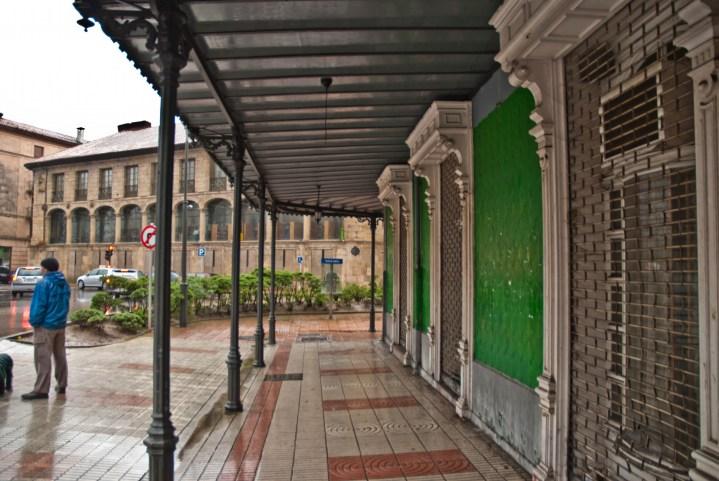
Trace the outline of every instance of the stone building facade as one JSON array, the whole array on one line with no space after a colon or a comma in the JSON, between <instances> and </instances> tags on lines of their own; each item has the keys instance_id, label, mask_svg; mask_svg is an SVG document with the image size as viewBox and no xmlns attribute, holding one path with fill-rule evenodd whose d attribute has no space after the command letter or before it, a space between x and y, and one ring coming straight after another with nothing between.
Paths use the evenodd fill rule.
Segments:
<instances>
[{"instance_id":1,"label":"stone building facade","mask_svg":"<svg viewBox=\"0 0 719 481\"><path fill-rule=\"evenodd\" d=\"M24 168L25 164L39 157L58 152L78 144L77 138L42 129L29 125L5 119L0 115L0 267L13 267L26 264L29 260L28 251L32 229L31 220L31 213L33 186L32 172Z\"/></svg>"},{"instance_id":2,"label":"stone building facade","mask_svg":"<svg viewBox=\"0 0 719 481\"><path fill-rule=\"evenodd\" d=\"M67 276L73 279L100 265L106 264L104 254L109 245L115 245L112 266L137 268L149 273L151 266L151 254L139 243L140 229L155 220L155 183L157 130L144 121L120 126L118 133L41 159L28 165L34 176L33 230L29 261L35 263L47 255L58 258ZM368 224L355 219L323 218L318 225L311 217L279 214L277 224L277 270L307 271L323 276L322 257L341 257L345 263L335 267L342 283L368 284L370 275L370 230ZM192 147L188 149L187 182L187 218L188 272L230 273L231 261L232 203L233 193L229 180L203 148ZM181 272L182 215L184 176L184 133L178 128L175 153L173 228L173 270ZM257 268L258 212L248 203L243 206L241 265L244 272ZM271 220L266 218L266 246L265 263L269 268ZM383 259L381 226L377 234L377 260ZM204 248L205 256L199 256L200 248ZM377 264L377 272L381 272L381 264Z\"/></svg>"}]
</instances>

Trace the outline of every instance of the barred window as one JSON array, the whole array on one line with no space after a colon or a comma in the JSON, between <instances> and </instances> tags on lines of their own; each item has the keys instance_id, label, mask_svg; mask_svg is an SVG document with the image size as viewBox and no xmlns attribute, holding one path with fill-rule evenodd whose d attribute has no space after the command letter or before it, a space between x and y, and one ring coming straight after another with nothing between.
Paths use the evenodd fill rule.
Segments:
<instances>
[{"instance_id":1,"label":"barred window","mask_svg":"<svg viewBox=\"0 0 719 481\"><path fill-rule=\"evenodd\" d=\"M89 210L82 208L77 208L72 211L71 217L72 223L72 243L90 243L90 221Z\"/></svg>"},{"instance_id":2,"label":"barred window","mask_svg":"<svg viewBox=\"0 0 719 481\"><path fill-rule=\"evenodd\" d=\"M177 205L175 212L175 220L174 224L175 228L175 241L182 241L183 210L186 210L185 225L186 238L188 242L196 242L200 240L200 214L199 205L193 201L187 201L186 208L181 201L181 203Z\"/></svg>"},{"instance_id":3,"label":"barred window","mask_svg":"<svg viewBox=\"0 0 719 481\"><path fill-rule=\"evenodd\" d=\"M102 207L97 209L95 214L96 232L96 243L111 243L115 242L115 211L109 207Z\"/></svg>"},{"instance_id":4,"label":"barred window","mask_svg":"<svg viewBox=\"0 0 719 481\"><path fill-rule=\"evenodd\" d=\"M49 244L64 244L66 241L66 216L64 211L60 209L56 209L49 212L50 232Z\"/></svg>"},{"instance_id":5,"label":"barred window","mask_svg":"<svg viewBox=\"0 0 719 481\"><path fill-rule=\"evenodd\" d=\"M142 226L142 216L140 207L136 205L127 205L122 208L120 212L121 218L121 234L120 238L121 242L135 242L140 240L140 233Z\"/></svg>"},{"instance_id":6,"label":"barred window","mask_svg":"<svg viewBox=\"0 0 719 481\"><path fill-rule=\"evenodd\" d=\"M229 239L229 231L232 221L232 208L228 200L218 199L208 202L207 207L206 236L206 240L211 241L224 241Z\"/></svg>"}]
</instances>

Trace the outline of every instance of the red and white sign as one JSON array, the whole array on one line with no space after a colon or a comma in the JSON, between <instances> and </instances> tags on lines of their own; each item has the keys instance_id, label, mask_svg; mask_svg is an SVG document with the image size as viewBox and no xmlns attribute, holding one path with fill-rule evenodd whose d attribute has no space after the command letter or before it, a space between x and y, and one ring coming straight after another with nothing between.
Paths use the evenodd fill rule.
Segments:
<instances>
[{"instance_id":1,"label":"red and white sign","mask_svg":"<svg viewBox=\"0 0 719 481\"><path fill-rule=\"evenodd\" d=\"M157 227L153 224L149 224L142 229L140 237L140 241L144 247L150 250L154 249L156 245L156 239Z\"/></svg>"}]
</instances>

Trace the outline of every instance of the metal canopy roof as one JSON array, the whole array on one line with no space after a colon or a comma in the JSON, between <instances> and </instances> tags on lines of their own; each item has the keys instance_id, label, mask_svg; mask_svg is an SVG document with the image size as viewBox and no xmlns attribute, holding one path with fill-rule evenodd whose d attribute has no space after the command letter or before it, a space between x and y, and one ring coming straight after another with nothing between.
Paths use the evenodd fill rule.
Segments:
<instances>
[{"instance_id":1,"label":"metal canopy roof","mask_svg":"<svg viewBox=\"0 0 719 481\"><path fill-rule=\"evenodd\" d=\"M498 36L487 22L502 0L334 0L268 1L219 0L179 2L187 18L186 36L192 48L188 64L181 72L178 100L179 114L201 138L211 139L230 135L235 124L247 142L250 161L244 178L264 177L272 200L314 207L320 185L322 207L348 211L379 212L376 180L386 164L405 163L410 155L404 141L433 100L469 100L496 68L493 58L498 49ZM80 0L74 3L82 14L100 22L105 32L114 39L154 86L160 73L146 44L145 28L126 25L141 16L155 26L148 1ZM216 160L233 176L234 164L222 149L213 152ZM332 77L327 96L320 78Z\"/></svg>"}]
</instances>

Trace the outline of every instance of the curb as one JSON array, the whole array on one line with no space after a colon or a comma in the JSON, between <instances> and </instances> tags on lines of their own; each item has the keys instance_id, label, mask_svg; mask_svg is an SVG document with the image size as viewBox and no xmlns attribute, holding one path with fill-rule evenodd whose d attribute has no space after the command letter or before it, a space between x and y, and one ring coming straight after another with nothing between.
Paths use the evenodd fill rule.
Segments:
<instances>
[{"instance_id":1,"label":"curb","mask_svg":"<svg viewBox=\"0 0 719 481\"><path fill-rule=\"evenodd\" d=\"M205 403L202 409L196 413L191 422L181 431L178 434L179 439L176 448L176 461L182 462L185 451L191 449L196 446L204 440L203 434L210 432L214 426L223 416L240 414L226 414L224 410L224 405L227 398L226 385L217 387L214 393ZM252 371L254 358L250 357L243 359L240 376L242 380L240 384L240 390L249 379L248 373Z\"/></svg>"}]
</instances>

